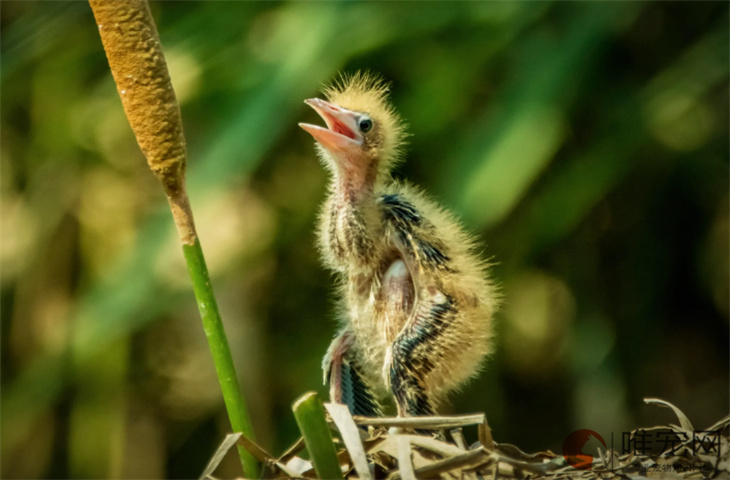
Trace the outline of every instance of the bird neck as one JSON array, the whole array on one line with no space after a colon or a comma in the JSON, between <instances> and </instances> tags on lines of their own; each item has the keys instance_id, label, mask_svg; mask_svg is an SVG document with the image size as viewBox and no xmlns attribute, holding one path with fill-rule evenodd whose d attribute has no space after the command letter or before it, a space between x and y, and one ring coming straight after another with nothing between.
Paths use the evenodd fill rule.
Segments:
<instances>
[{"instance_id":1,"label":"bird neck","mask_svg":"<svg viewBox=\"0 0 730 480\"><path fill-rule=\"evenodd\" d=\"M364 172L343 172L337 175L333 179L333 192L338 202L346 203L355 208L374 200L375 196L376 180L376 172L369 169Z\"/></svg>"},{"instance_id":2,"label":"bird neck","mask_svg":"<svg viewBox=\"0 0 730 480\"><path fill-rule=\"evenodd\" d=\"M333 187L333 195L335 202L340 208L350 210L360 210L364 208L369 204L374 202L375 197L373 184L354 182L343 179L335 179Z\"/></svg>"},{"instance_id":3,"label":"bird neck","mask_svg":"<svg viewBox=\"0 0 730 480\"><path fill-rule=\"evenodd\" d=\"M326 203L326 209L323 213L322 234L321 240L326 257L338 270L351 272L369 268L375 252L375 240L380 234L381 227L378 221L377 203L372 189L366 190L360 189L346 182L342 183L335 181L332 186L329 199Z\"/></svg>"},{"instance_id":4,"label":"bird neck","mask_svg":"<svg viewBox=\"0 0 730 480\"><path fill-rule=\"evenodd\" d=\"M367 153L350 154L346 152L339 155L334 155L321 148L321 153L326 163L330 168L333 175L333 190L340 197L354 203L358 203L372 196L377 182L378 173L378 157Z\"/></svg>"}]
</instances>

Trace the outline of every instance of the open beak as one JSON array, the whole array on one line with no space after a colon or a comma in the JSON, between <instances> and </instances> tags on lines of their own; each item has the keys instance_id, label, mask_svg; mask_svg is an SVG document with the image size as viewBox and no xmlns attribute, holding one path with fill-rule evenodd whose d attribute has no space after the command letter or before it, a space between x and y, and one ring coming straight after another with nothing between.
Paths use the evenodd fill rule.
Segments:
<instances>
[{"instance_id":1,"label":"open beak","mask_svg":"<svg viewBox=\"0 0 730 480\"><path fill-rule=\"evenodd\" d=\"M316 141L326 149L334 154L362 146L363 140L362 136L358 133L357 122L358 115L356 113L320 99L315 98L305 100L305 103L313 108L322 118L325 122L327 128L311 124L303 123L299 123L299 126L312 135Z\"/></svg>"}]
</instances>

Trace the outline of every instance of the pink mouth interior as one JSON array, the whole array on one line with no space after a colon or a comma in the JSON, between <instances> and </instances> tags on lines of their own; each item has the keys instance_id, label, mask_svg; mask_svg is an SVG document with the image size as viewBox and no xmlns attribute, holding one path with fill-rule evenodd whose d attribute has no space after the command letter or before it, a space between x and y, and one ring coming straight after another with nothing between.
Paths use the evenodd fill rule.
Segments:
<instances>
[{"instance_id":1,"label":"pink mouth interior","mask_svg":"<svg viewBox=\"0 0 730 480\"><path fill-rule=\"evenodd\" d=\"M326 114L327 118L327 123L330 130L336 133L340 134L349 138L355 140L355 136L354 132L345 125L337 120L335 117L329 114Z\"/></svg>"}]
</instances>

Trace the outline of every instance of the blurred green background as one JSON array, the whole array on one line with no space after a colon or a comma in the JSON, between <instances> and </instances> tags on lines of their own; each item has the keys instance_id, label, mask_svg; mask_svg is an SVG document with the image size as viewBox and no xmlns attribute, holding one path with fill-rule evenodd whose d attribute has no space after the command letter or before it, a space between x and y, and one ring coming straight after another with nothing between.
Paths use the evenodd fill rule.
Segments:
<instances>
[{"instance_id":1,"label":"blurred green background","mask_svg":"<svg viewBox=\"0 0 730 480\"><path fill-rule=\"evenodd\" d=\"M395 173L420 185L456 213L479 238L506 299L497 320L497 349L482 375L453 398L443 413L486 412L497 441L513 443L528 451L559 450L567 433L580 428L594 429L606 438L637 427L676 422L670 411L642 405L644 396L659 397L678 405L700 429L728 414L728 143L728 4L724 2L518 3L163 2L151 4L182 110L189 150L188 182L199 231L260 444L277 455L298 436L289 405L306 390L322 391L320 361L335 331L331 277L319 264L313 229L328 179L315 157L312 138L296 126L299 121L319 121L303 103L340 71L375 70L393 82L392 99L411 127L408 160ZM2 2L1 7L2 166L2 471L2 478L188 478L198 476L229 426L164 194L147 168L123 113L89 6L84 2ZM218 472L225 477L240 475L240 463L231 455Z\"/></svg>"}]
</instances>

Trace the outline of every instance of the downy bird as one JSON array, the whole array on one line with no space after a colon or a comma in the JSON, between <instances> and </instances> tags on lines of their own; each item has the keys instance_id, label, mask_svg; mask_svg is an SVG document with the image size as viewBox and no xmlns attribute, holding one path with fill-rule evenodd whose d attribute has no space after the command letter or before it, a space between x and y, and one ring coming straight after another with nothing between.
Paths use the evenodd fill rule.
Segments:
<instances>
[{"instance_id":1,"label":"downy bird","mask_svg":"<svg viewBox=\"0 0 730 480\"><path fill-rule=\"evenodd\" d=\"M315 98L304 101L324 119L325 126L300 123L301 127L315 138L318 155L331 177L328 195L319 218L318 240L323 262L339 276L341 330L334 339L323 361L325 382L329 382L331 401L347 404L353 414L373 416L381 414L380 399L389 392L395 399L399 416L432 415L444 396L475 375L489 352L492 333L491 319L498 302L494 287L487 277L487 267L474 251L474 243L453 217L416 188L391 177L391 170L401 158L405 134L404 125L388 99L389 85L375 74L360 72L343 77L324 89L326 100Z\"/></svg>"}]
</instances>

